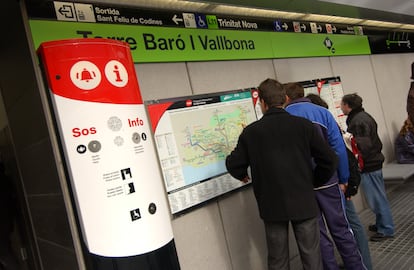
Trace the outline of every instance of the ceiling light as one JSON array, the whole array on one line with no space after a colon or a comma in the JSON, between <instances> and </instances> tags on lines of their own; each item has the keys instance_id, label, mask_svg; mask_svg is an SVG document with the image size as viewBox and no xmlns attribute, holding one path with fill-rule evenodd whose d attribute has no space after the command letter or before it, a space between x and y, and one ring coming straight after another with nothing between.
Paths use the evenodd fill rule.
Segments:
<instances>
[{"instance_id":1,"label":"ceiling light","mask_svg":"<svg viewBox=\"0 0 414 270\"><path fill-rule=\"evenodd\" d=\"M311 14L307 14L303 19L307 21L311 21L326 22L334 23L353 24L359 24L364 20L356 18L352 18L336 16L323 15Z\"/></svg>"},{"instance_id":2,"label":"ceiling light","mask_svg":"<svg viewBox=\"0 0 414 270\"><path fill-rule=\"evenodd\" d=\"M403 25L399 23L387 22L372 20L365 20L360 23L362 25L375 27L386 28L399 28Z\"/></svg>"},{"instance_id":3,"label":"ceiling light","mask_svg":"<svg viewBox=\"0 0 414 270\"><path fill-rule=\"evenodd\" d=\"M408 24L404 24L402 25L401 25L400 29L405 30L414 30L414 25Z\"/></svg>"}]
</instances>

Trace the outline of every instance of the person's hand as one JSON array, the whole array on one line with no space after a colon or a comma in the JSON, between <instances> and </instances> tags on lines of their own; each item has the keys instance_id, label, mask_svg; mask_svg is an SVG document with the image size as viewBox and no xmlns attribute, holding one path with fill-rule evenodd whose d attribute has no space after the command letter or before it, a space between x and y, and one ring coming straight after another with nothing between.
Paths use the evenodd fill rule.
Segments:
<instances>
[{"instance_id":1,"label":"person's hand","mask_svg":"<svg viewBox=\"0 0 414 270\"><path fill-rule=\"evenodd\" d=\"M347 190L347 186L349 185L346 184L339 184L339 186L342 192L345 194L346 190Z\"/></svg>"},{"instance_id":2,"label":"person's hand","mask_svg":"<svg viewBox=\"0 0 414 270\"><path fill-rule=\"evenodd\" d=\"M347 184L339 184L339 186L341 190L345 196L346 200L351 200L351 196L350 196L347 194L348 186Z\"/></svg>"},{"instance_id":3,"label":"person's hand","mask_svg":"<svg viewBox=\"0 0 414 270\"><path fill-rule=\"evenodd\" d=\"M250 180L250 178L247 174L247 176L240 180L240 181L244 183L248 183Z\"/></svg>"},{"instance_id":4,"label":"person's hand","mask_svg":"<svg viewBox=\"0 0 414 270\"><path fill-rule=\"evenodd\" d=\"M352 198L350 197L356 195L358 190L358 186L356 185L350 185L352 186L348 186L346 190L345 195L346 199L349 200Z\"/></svg>"}]
</instances>

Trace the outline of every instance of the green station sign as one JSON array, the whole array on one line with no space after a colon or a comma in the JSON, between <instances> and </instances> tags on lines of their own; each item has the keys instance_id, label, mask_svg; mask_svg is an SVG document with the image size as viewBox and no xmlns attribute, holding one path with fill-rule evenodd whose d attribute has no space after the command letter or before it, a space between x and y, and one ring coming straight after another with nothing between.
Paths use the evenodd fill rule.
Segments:
<instances>
[{"instance_id":1,"label":"green station sign","mask_svg":"<svg viewBox=\"0 0 414 270\"><path fill-rule=\"evenodd\" d=\"M260 59L304 57L341 56L350 55L365 55L371 53L368 38L361 35L345 35L302 33L282 32L231 30L214 29L213 25L209 29L191 28L179 28L155 26L92 23L57 21L30 19L30 26L35 48L38 48L41 43L46 41L77 38L109 38L123 41L129 44L134 62L138 63L149 62L173 62ZM214 19L208 22L213 23Z\"/></svg>"}]
</instances>

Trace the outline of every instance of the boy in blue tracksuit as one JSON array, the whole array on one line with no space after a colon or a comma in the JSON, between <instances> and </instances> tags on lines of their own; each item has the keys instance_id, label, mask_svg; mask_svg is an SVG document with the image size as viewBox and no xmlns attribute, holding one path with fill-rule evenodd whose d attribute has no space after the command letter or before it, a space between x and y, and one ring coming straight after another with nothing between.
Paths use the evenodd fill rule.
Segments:
<instances>
[{"instance_id":1,"label":"boy in blue tracksuit","mask_svg":"<svg viewBox=\"0 0 414 270\"><path fill-rule=\"evenodd\" d=\"M320 133L328 142L339 158L339 163L337 172L324 186L315 189L316 197L320 208L321 214L319 220L321 239L320 243L324 268L326 270L335 270L339 268L335 258L333 245L326 230L327 227L343 260L345 268L354 270L367 269L364 265L356 243L348 222L346 218L343 202L343 193L346 189L349 176L348 160L345 145L339 128L332 114L326 109L322 107L311 103L309 99L304 98L304 89L299 83L289 83L285 85L287 97L287 105L284 109L291 114L303 117L313 122Z\"/></svg>"}]
</instances>

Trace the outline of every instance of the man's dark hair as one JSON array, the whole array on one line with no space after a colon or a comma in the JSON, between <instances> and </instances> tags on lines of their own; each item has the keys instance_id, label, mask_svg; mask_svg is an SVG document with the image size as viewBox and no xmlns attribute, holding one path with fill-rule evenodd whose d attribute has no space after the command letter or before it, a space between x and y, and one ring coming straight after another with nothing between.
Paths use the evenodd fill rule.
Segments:
<instances>
[{"instance_id":1,"label":"man's dark hair","mask_svg":"<svg viewBox=\"0 0 414 270\"><path fill-rule=\"evenodd\" d=\"M286 99L286 93L283 86L279 81L272 79L269 78L264 81L259 85L258 89L260 99L264 101L267 105L269 108L274 107L279 107L283 105L285 103Z\"/></svg>"},{"instance_id":2,"label":"man's dark hair","mask_svg":"<svg viewBox=\"0 0 414 270\"><path fill-rule=\"evenodd\" d=\"M358 94L354 93L352 94L348 94L343 96L342 99L342 103L343 103L349 106L352 110L360 108L362 108L362 99Z\"/></svg>"},{"instance_id":3,"label":"man's dark hair","mask_svg":"<svg viewBox=\"0 0 414 270\"><path fill-rule=\"evenodd\" d=\"M329 106L328 105L319 95L315 94L311 94L313 93L306 95L306 98L310 99L312 103L323 107L327 109L328 109Z\"/></svg>"},{"instance_id":4,"label":"man's dark hair","mask_svg":"<svg viewBox=\"0 0 414 270\"><path fill-rule=\"evenodd\" d=\"M299 98L303 98L304 96L304 89L302 85L298 83L287 83L283 86L285 87L286 94L292 101L297 99Z\"/></svg>"}]
</instances>

